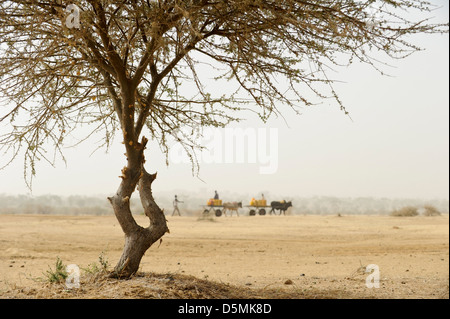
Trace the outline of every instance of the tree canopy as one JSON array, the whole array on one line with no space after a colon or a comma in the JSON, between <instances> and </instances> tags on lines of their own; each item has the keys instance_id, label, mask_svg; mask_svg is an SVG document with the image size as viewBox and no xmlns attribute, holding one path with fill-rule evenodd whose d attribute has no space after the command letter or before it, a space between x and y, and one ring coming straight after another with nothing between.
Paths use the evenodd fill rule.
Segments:
<instances>
[{"instance_id":1,"label":"tree canopy","mask_svg":"<svg viewBox=\"0 0 450 319\"><path fill-rule=\"evenodd\" d=\"M45 159L53 164L55 155L47 149L52 148L62 156L61 145L78 126L91 125L91 133L102 132L105 144L109 145L118 129L123 132L125 144L138 143L143 129L150 139L156 139L164 152L168 152L168 139L171 135L182 143L190 155L197 143L184 127L223 126L240 118L242 109L256 112L264 121L272 115L282 115L282 105L296 109L300 106L312 104L310 92L320 98L333 98L342 110L346 111L333 87L327 71L337 66L350 64L356 60L378 67L378 62L370 55L376 50L396 59L405 57L420 49L408 41L408 36L417 33L447 32L447 25L430 24L426 13L418 20L409 19L407 11L425 13L435 8L428 1L401 1L315 0L308 1L240 0L235 1L177 0L72 0L8 0L0 3L0 123L8 123L9 131L0 137L0 144L13 159L23 149L30 176L34 174L35 159ZM234 91L226 93L208 90L208 83L215 80L229 80Z\"/></svg>"}]
</instances>

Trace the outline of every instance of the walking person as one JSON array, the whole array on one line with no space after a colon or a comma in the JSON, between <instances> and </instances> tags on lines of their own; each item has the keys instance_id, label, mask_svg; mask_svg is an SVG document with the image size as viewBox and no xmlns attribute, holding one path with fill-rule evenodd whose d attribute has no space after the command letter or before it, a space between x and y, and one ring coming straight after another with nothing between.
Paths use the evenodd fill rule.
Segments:
<instances>
[{"instance_id":1,"label":"walking person","mask_svg":"<svg viewBox=\"0 0 450 319\"><path fill-rule=\"evenodd\" d=\"M178 200L177 195L175 195L175 198L173 202L174 210L172 216L174 216L177 211L179 217L180 216L181 216L178 206L178 203L183 203L183 202Z\"/></svg>"}]
</instances>

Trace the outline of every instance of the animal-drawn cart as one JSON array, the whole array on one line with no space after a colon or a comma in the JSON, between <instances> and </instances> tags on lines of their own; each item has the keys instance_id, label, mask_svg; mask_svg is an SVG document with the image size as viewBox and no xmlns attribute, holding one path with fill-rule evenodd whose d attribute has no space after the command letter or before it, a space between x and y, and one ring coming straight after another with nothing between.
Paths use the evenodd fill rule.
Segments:
<instances>
[{"instance_id":1,"label":"animal-drawn cart","mask_svg":"<svg viewBox=\"0 0 450 319\"><path fill-rule=\"evenodd\" d=\"M210 199L207 204L204 208L203 215L209 215L213 210L214 212L216 217L221 217L222 213L226 216L227 211L231 212L231 217L234 211L238 215L236 216L240 216L238 212L239 208L242 208L242 202L227 202L222 204L222 200L220 200Z\"/></svg>"},{"instance_id":2,"label":"animal-drawn cart","mask_svg":"<svg viewBox=\"0 0 450 319\"><path fill-rule=\"evenodd\" d=\"M267 214L267 210L269 210L269 214L276 214L277 211L279 211L279 215L284 214L285 216L287 208L292 207L292 202L280 201L275 201L271 202L270 207L267 203L265 199L257 200L256 201L253 197L249 204L251 205L242 206L242 202L238 202L222 203L222 200L214 199L208 199L207 205L203 205L203 215L208 215L212 212L214 212L215 216L218 217L222 216L223 213L225 216L227 211L230 211L231 213L236 212L237 216L239 216L238 209L244 207L249 208L249 216L253 216L257 215L263 216Z\"/></svg>"},{"instance_id":3,"label":"animal-drawn cart","mask_svg":"<svg viewBox=\"0 0 450 319\"><path fill-rule=\"evenodd\" d=\"M280 216L283 212L284 216L286 211L289 207L292 207L292 202L280 201L273 201L269 207L265 199L261 200L255 200L253 197L249 205L244 207L250 208L249 215L254 217L257 213L262 216L267 214L265 213L267 213L266 209L270 209L268 214L276 214L277 209L278 210Z\"/></svg>"}]
</instances>

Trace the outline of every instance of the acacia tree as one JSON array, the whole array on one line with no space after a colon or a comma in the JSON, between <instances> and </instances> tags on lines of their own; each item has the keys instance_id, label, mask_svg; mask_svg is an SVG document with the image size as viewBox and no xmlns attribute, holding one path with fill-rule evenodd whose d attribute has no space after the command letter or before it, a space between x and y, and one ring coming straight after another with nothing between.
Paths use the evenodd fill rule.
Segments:
<instances>
[{"instance_id":1,"label":"acacia tree","mask_svg":"<svg viewBox=\"0 0 450 319\"><path fill-rule=\"evenodd\" d=\"M376 49L395 59L403 58L420 49L407 41L409 34L447 32L447 25L431 24L426 18L415 20L407 17L407 10L424 14L434 8L424 0L382 0L378 1L340 0L233 0L229 1L219 0L7 0L0 3L0 123L7 125L8 131L0 136L0 144L11 160L23 155L28 183L35 173L35 161L42 159L54 164L56 154L64 157L62 147L76 127L89 125L92 134L102 131L105 146L109 146L118 131L123 140L127 164L122 170L120 187L109 200L125 235L124 251L113 272L116 277L129 277L137 271L142 257L149 247L168 231L165 217L152 196L152 184L157 174L148 174L144 167L147 137L157 141L167 155L170 136L183 144L195 165L196 139L185 128L213 126L222 127L237 119L243 109L258 113L263 121L282 112L281 106L297 110L297 106L313 104L308 96L312 91L318 98L333 98L346 114L345 109L334 90L326 71L335 66L347 65L356 60L378 67L376 61L370 54ZM130 198L137 187L150 226L144 227L137 224L130 209ZM236 85L236 90L226 95L208 90L208 81L225 79ZM209 70L206 77L200 68Z\"/></svg>"}]
</instances>

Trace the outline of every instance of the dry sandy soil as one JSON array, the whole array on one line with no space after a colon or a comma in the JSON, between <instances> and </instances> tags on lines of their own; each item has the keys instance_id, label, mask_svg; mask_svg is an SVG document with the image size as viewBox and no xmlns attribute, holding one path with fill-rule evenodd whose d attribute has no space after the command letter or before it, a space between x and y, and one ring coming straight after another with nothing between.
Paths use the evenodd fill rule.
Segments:
<instances>
[{"instance_id":1,"label":"dry sandy soil","mask_svg":"<svg viewBox=\"0 0 450 319\"><path fill-rule=\"evenodd\" d=\"M123 234L114 216L0 215L0 298L216 298L254 298L281 299L340 298L350 299L363 298L399 299L426 298L449 298L449 215L433 217L349 216L251 216L210 218L167 216L170 233L165 235L162 242L152 246L142 260L140 273L131 280L113 280L101 274L92 275L82 270L95 262L102 252L108 259L111 269L120 256L123 243ZM57 256L66 264L76 264L82 269L80 289L68 289L62 284L50 284L44 280L46 270L54 269ZM378 265L380 272L380 288L367 288L365 267L370 264ZM144 216L136 216L137 221L144 226L149 222Z\"/></svg>"}]
</instances>

